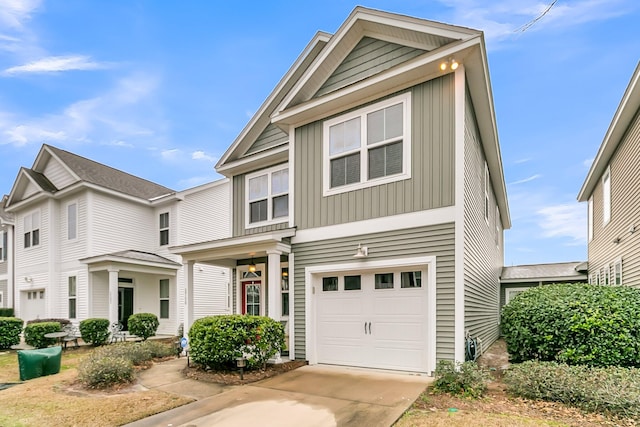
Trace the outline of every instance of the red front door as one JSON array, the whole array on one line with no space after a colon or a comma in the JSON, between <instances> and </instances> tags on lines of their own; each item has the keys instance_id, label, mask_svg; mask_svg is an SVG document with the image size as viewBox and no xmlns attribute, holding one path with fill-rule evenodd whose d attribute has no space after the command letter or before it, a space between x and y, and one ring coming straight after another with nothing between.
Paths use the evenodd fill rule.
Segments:
<instances>
[{"instance_id":1,"label":"red front door","mask_svg":"<svg viewBox=\"0 0 640 427\"><path fill-rule=\"evenodd\" d=\"M256 315L260 315L261 281L257 280L251 280L242 282L242 314Z\"/></svg>"}]
</instances>

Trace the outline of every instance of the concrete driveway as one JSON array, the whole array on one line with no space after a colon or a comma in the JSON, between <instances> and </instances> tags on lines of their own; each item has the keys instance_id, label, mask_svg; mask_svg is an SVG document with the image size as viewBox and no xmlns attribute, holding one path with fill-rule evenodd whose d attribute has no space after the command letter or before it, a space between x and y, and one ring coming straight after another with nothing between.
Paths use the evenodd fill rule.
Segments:
<instances>
[{"instance_id":1,"label":"concrete driveway","mask_svg":"<svg viewBox=\"0 0 640 427\"><path fill-rule=\"evenodd\" d=\"M304 426L389 426L395 422L433 379L426 376L327 366L307 366L249 385L227 388L217 394L203 398L193 403L129 424L136 427L161 426L203 427L208 426L224 427L261 426L295 427Z\"/></svg>"}]
</instances>

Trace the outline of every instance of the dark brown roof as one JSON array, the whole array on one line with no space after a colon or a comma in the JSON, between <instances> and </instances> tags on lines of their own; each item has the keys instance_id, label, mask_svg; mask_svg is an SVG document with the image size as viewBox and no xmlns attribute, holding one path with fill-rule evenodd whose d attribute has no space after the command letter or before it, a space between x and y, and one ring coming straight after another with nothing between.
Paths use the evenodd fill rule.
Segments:
<instances>
[{"instance_id":1,"label":"dark brown roof","mask_svg":"<svg viewBox=\"0 0 640 427\"><path fill-rule=\"evenodd\" d=\"M89 183L125 194L148 200L176 192L174 190L105 165L50 145L45 146L83 181Z\"/></svg>"},{"instance_id":2,"label":"dark brown roof","mask_svg":"<svg viewBox=\"0 0 640 427\"><path fill-rule=\"evenodd\" d=\"M53 193L59 190L43 175L43 174L32 169L22 168L38 185L41 189L47 192Z\"/></svg>"}]
</instances>

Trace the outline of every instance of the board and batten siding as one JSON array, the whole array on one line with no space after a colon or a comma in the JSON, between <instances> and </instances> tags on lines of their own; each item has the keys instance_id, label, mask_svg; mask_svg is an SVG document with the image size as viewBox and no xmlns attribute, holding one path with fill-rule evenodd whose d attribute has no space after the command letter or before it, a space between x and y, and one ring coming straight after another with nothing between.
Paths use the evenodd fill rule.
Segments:
<instances>
[{"instance_id":1,"label":"board and batten siding","mask_svg":"<svg viewBox=\"0 0 640 427\"><path fill-rule=\"evenodd\" d=\"M233 237L234 237L284 229L288 228L288 219L284 222L276 224L259 227L245 228L245 208L246 204L245 185L245 174L233 176L233 186L232 190L233 194Z\"/></svg>"},{"instance_id":2,"label":"board and batten siding","mask_svg":"<svg viewBox=\"0 0 640 427\"><path fill-rule=\"evenodd\" d=\"M354 249L360 243L365 242L369 249L368 260L387 259L398 259L423 255L436 256L436 304L437 308L436 319L436 356L438 360L443 359L453 360L454 356L454 306L455 302L454 271L455 258L454 249L454 223L443 224L409 229L375 233L365 235L296 244L292 248L295 256L293 300L295 340L295 359L306 359L305 346L305 319L306 315L305 298L305 268L317 265L339 264L353 260Z\"/></svg>"},{"instance_id":3,"label":"board and batten siding","mask_svg":"<svg viewBox=\"0 0 640 427\"><path fill-rule=\"evenodd\" d=\"M640 288L640 191L640 169L638 165L638 159L640 155L640 111L638 111L616 151L609 162L611 190L611 215L609 223L603 225L603 189L601 176L593 192L593 238L588 245L589 275L594 274L609 266L613 272L613 264L617 259L622 258L623 284ZM635 231L630 233L631 226L635 226ZM619 243L613 243L616 238L620 238Z\"/></svg>"},{"instance_id":4,"label":"board and batten siding","mask_svg":"<svg viewBox=\"0 0 640 427\"><path fill-rule=\"evenodd\" d=\"M288 135L274 124L270 123L255 141L245 154L246 155L252 154L261 151L287 143L288 139Z\"/></svg>"},{"instance_id":5,"label":"board and batten siding","mask_svg":"<svg viewBox=\"0 0 640 427\"><path fill-rule=\"evenodd\" d=\"M295 224L299 230L364 220L449 206L453 205L455 200L454 193L454 87L452 75L447 75L410 88L412 94L411 141L411 178L394 182L323 197L323 144L322 135L323 121L318 121L295 129Z\"/></svg>"},{"instance_id":6,"label":"board and batten siding","mask_svg":"<svg viewBox=\"0 0 640 427\"><path fill-rule=\"evenodd\" d=\"M365 79L418 56L426 52L423 50L368 37L363 37L317 92L314 97L319 97L354 83Z\"/></svg>"},{"instance_id":7,"label":"board and batten siding","mask_svg":"<svg viewBox=\"0 0 640 427\"><path fill-rule=\"evenodd\" d=\"M481 339L482 345L481 349L485 349L499 337L499 308L500 276L502 265L502 240L499 235L496 246L496 200L491 188L489 193L489 217L486 221L484 211L484 185L485 161L474 111L470 98L467 96L465 109L464 190L464 253L465 331L469 331L471 337Z\"/></svg>"},{"instance_id":8,"label":"board and batten siding","mask_svg":"<svg viewBox=\"0 0 640 427\"><path fill-rule=\"evenodd\" d=\"M77 181L59 161L53 158L50 158L45 167L43 173L52 184L59 190L63 189Z\"/></svg>"}]
</instances>

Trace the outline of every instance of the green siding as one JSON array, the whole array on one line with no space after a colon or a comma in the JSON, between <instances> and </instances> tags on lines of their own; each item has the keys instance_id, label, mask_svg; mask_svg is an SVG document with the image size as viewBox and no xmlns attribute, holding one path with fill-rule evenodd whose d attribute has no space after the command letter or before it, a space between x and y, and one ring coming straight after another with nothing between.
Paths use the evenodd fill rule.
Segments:
<instances>
[{"instance_id":1,"label":"green siding","mask_svg":"<svg viewBox=\"0 0 640 427\"><path fill-rule=\"evenodd\" d=\"M471 99L467 96L465 115L465 146L464 153L465 159L464 182L464 257L465 331L469 331L472 337L480 337L484 350L499 337L499 310L500 276L502 265L502 248L496 245L496 201L490 187L489 196L489 216L487 224L484 213L484 156ZM497 240L501 246L502 238Z\"/></svg>"},{"instance_id":2,"label":"green siding","mask_svg":"<svg viewBox=\"0 0 640 427\"><path fill-rule=\"evenodd\" d=\"M295 129L295 225L300 229L305 229L364 220L454 205L454 87L452 74L412 87L411 162L411 179L351 191L326 197L322 196L322 120Z\"/></svg>"},{"instance_id":3,"label":"green siding","mask_svg":"<svg viewBox=\"0 0 640 427\"><path fill-rule=\"evenodd\" d=\"M232 190L233 196L233 235L234 237L288 228L288 222L260 227L245 229L245 205L246 201L245 196L245 174L233 176L233 186Z\"/></svg>"},{"instance_id":4,"label":"green siding","mask_svg":"<svg viewBox=\"0 0 640 427\"><path fill-rule=\"evenodd\" d=\"M295 359L306 359L305 348L305 268L316 265L339 264L346 261L351 262L355 247L360 243L365 242L369 249L369 260L410 257L425 255L436 256L436 303L437 307L436 322L436 355L438 359L454 359L454 304L455 300L454 281L454 223L402 230L376 233L345 238L331 239L294 245L292 249L295 254L294 289L293 309L295 313Z\"/></svg>"},{"instance_id":5,"label":"green siding","mask_svg":"<svg viewBox=\"0 0 640 427\"><path fill-rule=\"evenodd\" d=\"M355 47L316 93L315 97L321 96L365 79L418 56L426 52L423 50L367 37L364 37Z\"/></svg>"},{"instance_id":6,"label":"green siding","mask_svg":"<svg viewBox=\"0 0 640 427\"><path fill-rule=\"evenodd\" d=\"M255 141L245 154L251 154L257 152L280 145L285 144L288 140L288 135L279 128L273 124L269 124L262 133Z\"/></svg>"}]
</instances>

